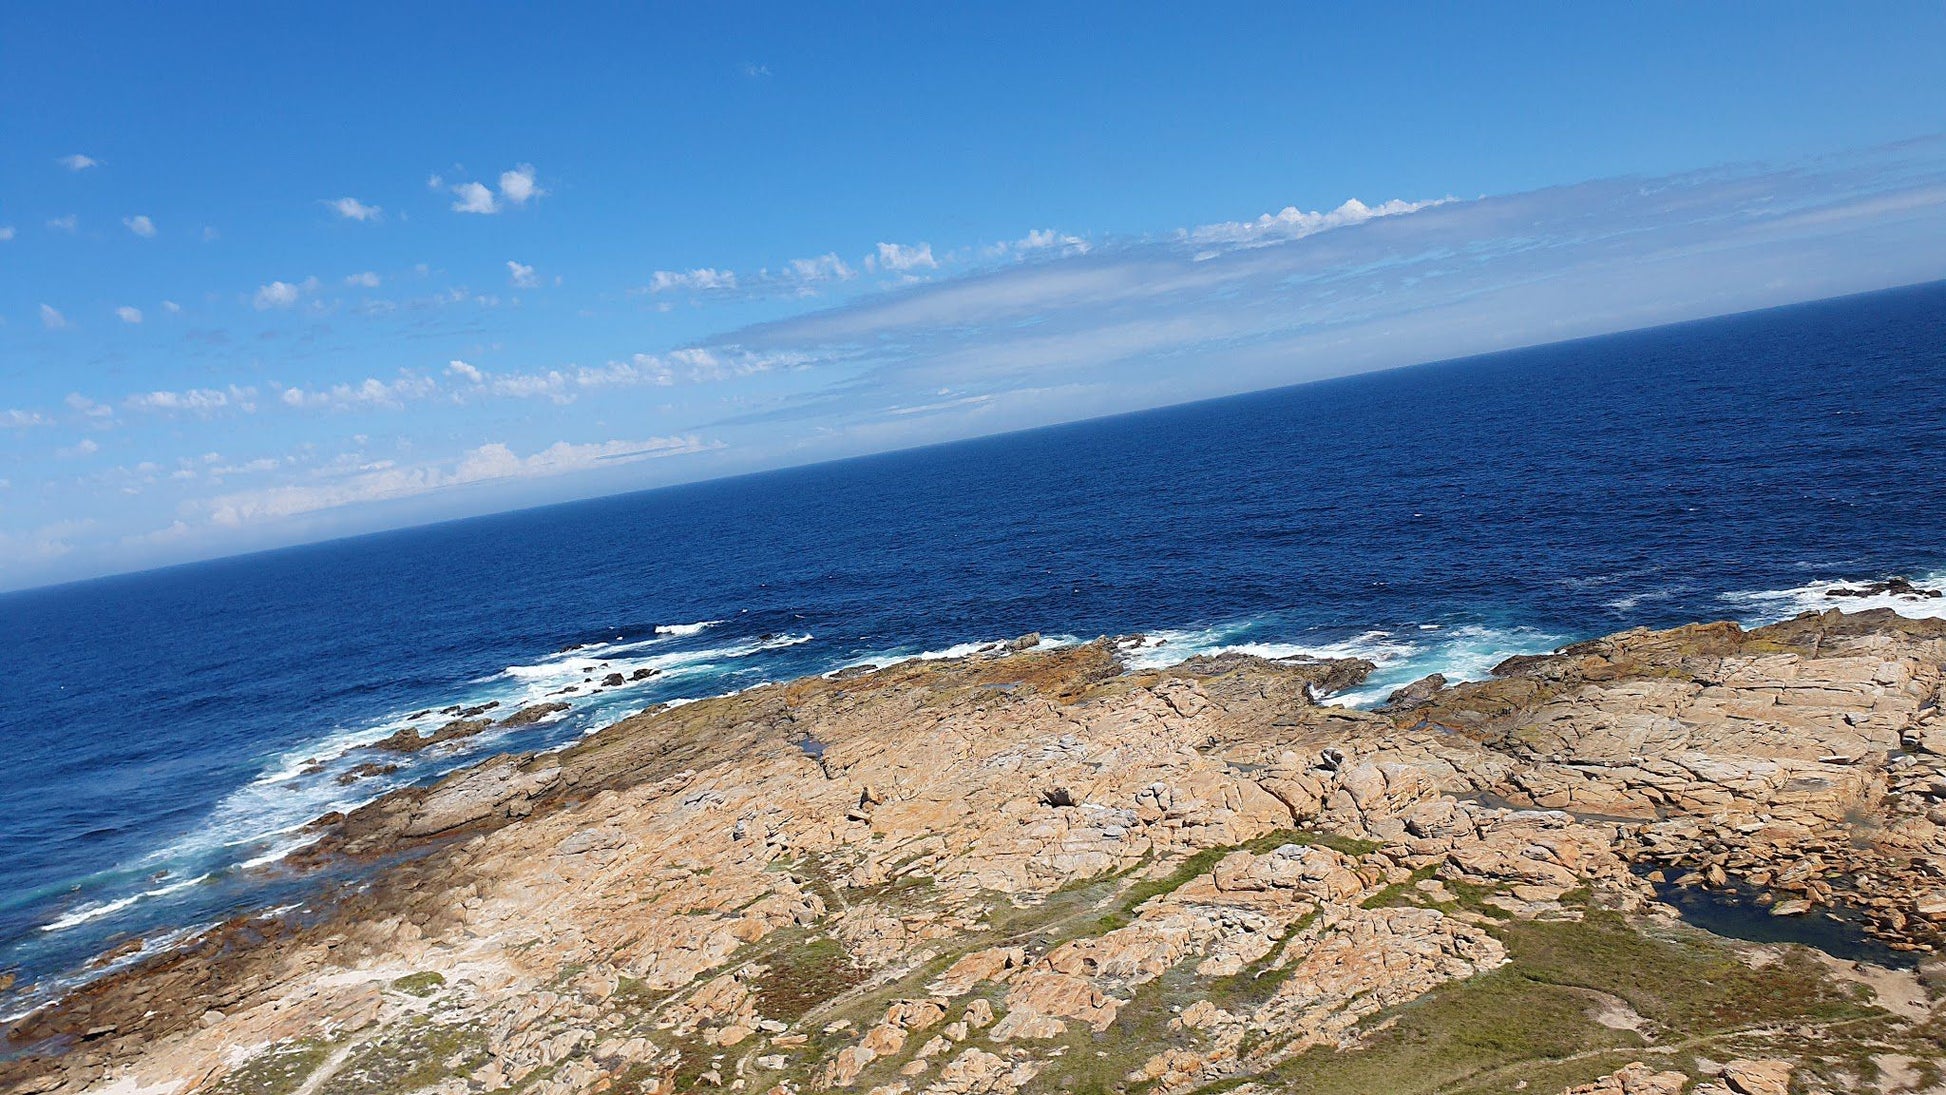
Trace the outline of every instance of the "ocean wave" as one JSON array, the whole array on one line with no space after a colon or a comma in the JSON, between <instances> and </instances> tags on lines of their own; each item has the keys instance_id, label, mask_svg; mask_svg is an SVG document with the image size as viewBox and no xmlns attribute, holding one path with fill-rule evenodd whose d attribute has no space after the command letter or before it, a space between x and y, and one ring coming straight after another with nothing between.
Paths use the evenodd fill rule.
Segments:
<instances>
[{"instance_id":1,"label":"ocean wave","mask_svg":"<svg viewBox=\"0 0 1946 1095\"><path fill-rule=\"evenodd\" d=\"M1818 580L1782 589L1731 592L1719 596L1746 626L1756 626L1791 618L1806 612L1822 612L1835 608L1850 612L1882 607L1911 618L1946 619L1946 597L1929 597L1890 593L1881 593L1870 596L1828 596L1833 589L1859 589L1887 580L1882 577L1873 579ZM1914 587L1927 590L1946 589L1946 571L1935 571L1909 578Z\"/></svg>"},{"instance_id":2,"label":"ocean wave","mask_svg":"<svg viewBox=\"0 0 1946 1095\"><path fill-rule=\"evenodd\" d=\"M96 899L56 915L38 927L42 933L58 933L112 918L138 904L179 892L220 872L254 870L272 865L317 839L307 828L320 815L354 810L400 786L458 766L506 738L588 715L586 733L644 708L639 691L718 677L728 664L813 641L809 633L764 635L694 650L666 650L642 656L618 657L617 652L638 651L701 633L720 621L664 625L669 634L632 643L618 642L560 652L471 682L447 695L445 705L389 715L363 725L341 728L269 758L256 778L225 795L195 829L81 883ZM488 717L503 718L527 705L552 700L569 700L571 708L517 728L497 726L460 740L456 747L385 757L398 771L340 782L359 762L374 759L369 747L407 729L423 733L451 721L454 710L493 705ZM178 874L196 872L194 879L117 895L128 873L152 874L159 869ZM625 678L619 686L600 683L615 672ZM651 671L640 679L629 679L643 669Z\"/></svg>"},{"instance_id":3,"label":"ocean wave","mask_svg":"<svg viewBox=\"0 0 1946 1095\"><path fill-rule=\"evenodd\" d=\"M657 625L654 629L655 634L678 637L685 637L697 634L707 629L721 624L723 620L706 620L682 624Z\"/></svg>"},{"instance_id":4,"label":"ocean wave","mask_svg":"<svg viewBox=\"0 0 1946 1095\"><path fill-rule=\"evenodd\" d=\"M1153 631L1122 656L1125 664L1134 669L1163 668L1199 655L1238 653L1273 659L1361 659L1374 663L1375 670L1360 687L1329 695L1331 702L1360 708L1380 704L1394 689L1436 672L1453 682L1482 679L1505 658L1554 650L1567 636L1530 627L1435 623L1415 624L1407 635L1391 629L1371 629L1347 638L1308 642L1279 641L1254 637L1254 633L1275 629L1274 622L1258 617L1198 629Z\"/></svg>"},{"instance_id":5,"label":"ocean wave","mask_svg":"<svg viewBox=\"0 0 1946 1095\"><path fill-rule=\"evenodd\" d=\"M41 926L39 930L45 933L61 932L113 914L142 901L182 891L207 880L211 874L205 873L195 877L174 882L110 901L93 903L81 906L54 920Z\"/></svg>"},{"instance_id":6,"label":"ocean wave","mask_svg":"<svg viewBox=\"0 0 1946 1095\"><path fill-rule=\"evenodd\" d=\"M980 640L960 643L941 648L916 651L897 647L856 656L824 673L828 678L848 670L866 666L884 668L908 662L946 660L987 655L1000 655L1010 652L1009 640ZM1029 649L1040 650L1058 649L1079 644L1082 640L1077 635L1042 635L1038 643Z\"/></svg>"},{"instance_id":7,"label":"ocean wave","mask_svg":"<svg viewBox=\"0 0 1946 1095\"><path fill-rule=\"evenodd\" d=\"M1275 628L1260 616L1197 629L1158 629L1146 632L1140 642L1123 653L1123 663L1133 669L1163 668L1200 655L1239 653L1271 659L1305 658L1324 659L1360 658L1383 668L1409 657L1418 646L1414 641L1401 638L1388 629L1372 629L1350 638L1307 643L1265 640L1251 637L1253 632Z\"/></svg>"}]
</instances>

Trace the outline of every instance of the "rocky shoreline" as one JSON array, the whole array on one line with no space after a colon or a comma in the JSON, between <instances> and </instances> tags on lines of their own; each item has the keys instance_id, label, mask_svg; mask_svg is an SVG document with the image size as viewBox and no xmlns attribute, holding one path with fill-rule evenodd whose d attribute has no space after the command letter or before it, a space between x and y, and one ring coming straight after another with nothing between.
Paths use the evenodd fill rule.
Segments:
<instances>
[{"instance_id":1,"label":"rocky shoreline","mask_svg":"<svg viewBox=\"0 0 1946 1095\"><path fill-rule=\"evenodd\" d=\"M319 1095L727 1091L939 1095L1112 1091L1919 1092L1946 1081L1946 716L1946 622L1833 610L1746 632L1729 622L1622 634L1503 664L1484 682L1418 681L1373 713L1320 704L1314 696L1362 682L1370 664L1217 656L1131 672L1115 639L1047 651L1022 640L973 656L802 680L641 714L555 753L499 757L320 822L304 863L368 865L309 912L232 921L184 946L99 979L7 1028L0 1091ZM1787 939L1794 924L1853 932L1898 961L1859 966L1806 947L1725 939L1684 922L1659 893L1732 896Z\"/></svg>"}]
</instances>

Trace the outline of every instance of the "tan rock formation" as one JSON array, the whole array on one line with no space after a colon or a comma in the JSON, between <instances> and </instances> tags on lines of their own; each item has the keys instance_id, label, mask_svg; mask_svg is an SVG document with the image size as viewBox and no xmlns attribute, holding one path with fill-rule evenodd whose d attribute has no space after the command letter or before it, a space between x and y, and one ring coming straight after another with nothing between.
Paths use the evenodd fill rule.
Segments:
<instances>
[{"instance_id":1,"label":"tan rock formation","mask_svg":"<svg viewBox=\"0 0 1946 1095\"><path fill-rule=\"evenodd\" d=\"M1946 849L1935 813L1946 800L1946 759L1933 754L1946 631L1881 616L1828 614L1746 634L1731 624L1629 633L1511 664L1490 681L1422 688L1383 714L1316 705L1313 689L1340 687L1370 667L1221 656L1162 671L1124 673L1111 641L1056 650L1025 643L974 657L793 682L635 716L552 755L501 757L325 822L301 863L381 864L292 918L238 919L169 954L99 980L11 1026L0 1090L335 1095L380 1091L669 1092L700 1090L968 1095L1149 1086L1164 1095L1216 1082L1280 1091L1317 1072L1426 1051L1425 1015L1479 1032L1400 1075L1513 1075L1532 1025L1494 1012L1544 1000L1544 1022L1615 1048L1686 1038L1719 1053L1727 1090L1758 1091L1777 1070L1734 1052L1742 1040L1843 1040L1859 1029L1921 1062L1936 1013L1856 1024L1867 1005L1793 963L1752 957L1673 926L1636 870L1846 912L1891 945L1927 951L1946 922ZM1681 1074L1631 1065L1575 1092L1675 1092ZM1737 1006L1709 994L1758 976L1769 995ZM1627 1025L1595 1022L1620 1001Z\"/></svg>"}]
</instances>

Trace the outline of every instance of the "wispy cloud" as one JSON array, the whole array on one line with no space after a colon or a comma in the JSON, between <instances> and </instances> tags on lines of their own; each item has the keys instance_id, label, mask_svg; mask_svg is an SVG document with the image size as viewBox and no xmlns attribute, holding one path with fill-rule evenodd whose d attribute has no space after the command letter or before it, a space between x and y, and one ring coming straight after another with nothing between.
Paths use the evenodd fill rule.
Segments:
<instances>
[{"instance_id":1,"label":"wispy cloud","mask_svg":"<svg viewBox=\"0 0 1946 1095\"><path fill-rule=\"evenodd\" d=\"M325 200L324 204L343 219L361 222L375 222L382 218L382 207L366 204L353 197L347 196L334 199Z\"/></svg>"},{"instance_id":2,"label":"wispy cloud","mask_svg":"<svg viewBox=\"0 0 1946 1095\"><path fill-rule=\"evenodd\" d=\"M70 409L87 418L98 419L113 418L113 408L97 402L79 393L71 393L63 400Z\"/></svg>"},{"instance_id":3,"label":"wispy cloud","mask_svg":"<svg viewBox=\"0 0 1946 1095\"><path fill-rule=\"evenodd\" d=\"M200 388L177 391L159 390L133 394L122 402L130 410L149 412L180 412L206 416L219 411L234 410L250 413L255 411L257 390L253 387L232 385L226 388Z\"/></svg>"},{"instance_id":4,"label":"wispy cloud","mask_svg":"<svg viewBox=\"0 0 1946 1095\"><path fill-rule=\"evenodd\" d=\"M349 275L344 278L344 284L348 287L372 289L378 288L381 284L382 279L376 272L366 271Z\"/></svg>"},{"instance_id":5,"label":"wispy cloud","mask_svg":"<svg viewBox=\"0 0 1946 1095\"><path fill-rule=\"evenodd\" d=\"M517 288L533 288L538 287L539 283L534 267L511 260L506 263L509 274L510 283Z\"/></svg>"},{"instance_id":6,"label":"wispy cloud","mask_svg":"<svg viewBox=\"0 0 1946 1095\"><path fill-rule=\"evenodd\" d=\"M126 324L137 325L143 323L143 314L140 309L130 306L120 306L115 309L116 316Z\"/></svg>"},{"instance_id":7,"label":"wispy cloud","mask_svg":"<svg viewBox=\"0 0 1946 1095\"><path fill-rule=\"evenodd\" d=\"M523 458L505 443L492 443L473 448L452 462L399 466L383 463L322 481L297 483L222 495L199 505L212 524L233 527L287 518L322 510L401 499L491 482L555 477L597 468L702 452L719 446L696 434L586 443L556 442Z\"/></svg>"},{"instance_id":8,"label":"wispy cloud","mask_svg":"<svg viewBox=\"0 0 1946 1095\"><path fill-rule=\"evenodd\" d=\"M1070 242L1054 233L1031 233L1023 242L1037 261L973 270L705 340L703 348L800 354L818 364L817 382L753 395L715 427L799 430L804 437L907 444L1114 412L1946 276L1946 253L1910 245L1912 240L1946 238L1946 143L1893 168L1857 160L1596 182L1478 200L1346 202L1324 213L1289 208L1248 220L1191 227L1152 238ZM929 420L925 431L886 432L873 423L892 417Z\"/></svg>"},{"instance_id":9,"label":"wispy cloud","mask_svg":"<svg viewBox=\"0 0 1946 1095\"><path fill-rule=\"evenodd\" d=\"M59 330L66 329L69 325L68 321L62 312L48 304L43 303L39 305L39 316L43 327L49 330Z\"/></svg>"},{"instance_id":10,"label":"wispy cloud","mask_svg":"<svg viewBox=\"0 0 1946 1095\"><path fill-rule=\"evenodd\" d=\"M123 225L132 233L143 238L153 238L157 233L157 229L151 218L146 215L135 215L122 218Z\"/></svg>"},{"instance_id":11,"label":"wispy cloud","mask_svg":"<svg viewBox=\"0 0 1946 1095\"><path fill-rule=\"evenodd\" d=\"M18 429L49 425L53 424L50 419L38 412L15 409L0 411L0 429Z\"/></svg>"},{"instance_id":12,"label":"wispy cloud","mask_svg":"<svg viewBox=\"0 0 1946 1095\"><path fill-rule=\"evenodd\" d=\"M661 293L674 290L707 291L734 289L737 285L737 275L732 271L713 268L698 268L686 271L657 270L653 272L646 287L648 292Z\"/></svg>"},{"instance_id":13,"label":"wispy cloud","mask_svg":"<svg viewBox=\"0 0 1946 1095\"><path fill-rule=\"evenodd\" d=\"M16 230L14 226L8 225L0 225L0 242L5 242L14 239L16 235Z\"/></svg>"},{"instance_id":14,"label":"wispy cloud","mask_svg":"<svg viewBox=\"0 0 1946 1095\"><path fill-rule=\"evenodd\" d=\"M49 230L71 233L75 232L78 226L78 216L74 214L68 214L48 219L45 223Z\"/></svg>"},{"instance_id":15,"label":"wispy cloud","mask_svg":"<svg viewBox=\"0 0 1946 1095\"><path fill-rule=\"evenodd\" d=\"M97 160L84 154L77 153L61 157L56 161L59 165L73 172L80 172L99 165Z\"/></svg>"},{"instance_id":16,"label":"wispy cloud","mask_svg":"<svg viewBox=\"0 0 1946 1095\"><path fill-rule=\"evenodd\" d=\"M373 408L400 409L408 402L429 397L437 388L436 382L428 377L409 375L389 381L368 378L359 383L339 384L313 389L286 387L277 392L279 401L287 407L336 410L369 409Z\"/></svg>"},{"instance_id":17,"label":"wispy cloud","mask_svg":"<svg viewBox=\"0 0 1946 1095\"><path fill-rule=\"evenodd\" d=\"M1251 221L1217 223L1184 230L1181 237L1198 245L1261 246L1299 239L1320 232L1364 223L1375 218L1412 213L1453 200L1409 201L1393 199L1371 207L1353 197L1328 212L1304 211L1289 205L1275 213L1266 213Z\"/></svg>"}]
</instances>

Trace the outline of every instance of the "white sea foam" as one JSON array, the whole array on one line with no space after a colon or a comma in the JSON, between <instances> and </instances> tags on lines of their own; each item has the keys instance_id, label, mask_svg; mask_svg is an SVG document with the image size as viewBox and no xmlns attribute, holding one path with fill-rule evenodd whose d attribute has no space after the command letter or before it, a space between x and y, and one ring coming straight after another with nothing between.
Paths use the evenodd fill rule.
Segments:
<instances>
[{"instance_id":1,"label":"white sea foam","mask_svg":"<svg viewBox=\"0 0 1946 1095\"><path fill-rule=\"evenodd\" d=\"M209 878L208 873L170 883L111 901L83 905L40 927L43 933L53 933L67 930L103 917L109 916L141 901L182 891L198 884Z\"/></svg>"},{"instance_id":2,"label":"white sea foam","mask_svg":"<svg viewBox=\"0 0 1946 1095\"><path fill-rule=\"evenodd\" d=\"M1241 653L1267 658L1362 659L1372 662L1377 669L1360 688L1329 696L1332 702L1352 706L1370 706L1383 701L1396 688L1437 671L1453 682L1483 678L1506 657L1553 650L1565 637L1528 628L1498 628L1475 624L1451 626L1443 624L1417 625L1406 635L1383 629L1369 630L1349 638L1306 643L1255 640L1250 635L1269 628L1267 620L1253 618L1199 629L1154 631L1123 655L1124 664L1136 669L1167 667L1198 655Z\"/></svg>"},{"instance_id":3,"label":"white sea foam","mask_svg":"<svg viewBox=\"0 0 1946 1095\"><path fill-rule=\"evenodd\" d=\"M1154 669L1176 664L1195 656L1237 653L1272 659L1305 658L1325 659L1362 658L1383 668L1409 657L1416 648L1415 642L1395 636L1393 632L1380 629L1369 630L1351 638L1310 643L1278 642L1251 639L1251 634L1264 628L1266 623L1257 617L1198 629L1158 629L1145 634L1141 642L1123 652L1123 663L1134 669Z\"/></svg>"},{"instance_id":4,"label":"white sea foam","mask_svg":"<svg viewBox=\"0 0 1946 1095\"><path fill-rule=\"evenodd\" d=\"M642 709L639 689L710 677L743 658L811 642L811 634L785 634L749 639L696 650L650 651L713 627L719 620L659 627L668 634L636 642L602 644L559 653L470 683L441 708L395 714L362 726L343 727L270 758L257 778L224 796L197 828L120 867L118 871L254 869L274 864L317 838L306 829L321 814L352 811L398 786L438 769L457 765L504 737L585 714L598 726ZM530 703L566 699L575 705L517 730L496 727L463 740L458 747L395 759L403 771L341 784L337 778L370 755L358 751L407 728L422 732L450 720L445 709L497 703L490 715L503 718ZM107 896L67 911L40 926L43 932L61 932L116 915L145 900L175 893L208 876L136 892ZM624 675L622 686L599 684L611 672ZM642 668L654 671L641 680L627 679Z\"/></svg>"},{"instance_id":5,"label":"white sea foam","mask_svg":"<svg viewBox=\"0 0 1946 1095\"><path fill-rule=\"evenodd\" d=\"M707 620L684 624L658 625L654 630L656 634L680 637L693 635L720 624L722 620Z\"/></svg>"},{"instance_id":6,"label":"white sea foam","mask_svg":"<svg viewBox=\"0 0 1946 1095\"><path fill-rule=\"evenodd\" d=\"M956 644L940 649L911 652L900 647L861 655L825 673L825 677L833 677L849 669L865 666L883 668L907 662L957 659L984 655L997 656L1011 652L1008 643L1012 640L984 640ZM1039 642L1029 650L1050 650L1075 645L1082 641L1075 635L1042 635Z\"/></svg>"},{"instance_id":7,"label":"white sea foam","mask_svg":"<svg viewBox=\"0 0 1946 1095\"><path fill-rule=\"evenodd\" d=\"M1946 597L1933 598L1885 593L1867 597L1829 597L1828 592L1835 588L1859 589L1881 579L1819 580L1784 589L1733 592L1721 595L1721 600L1732 607L1740 622L1754 626L1787 619L1805 612L1822 612L1835 608L1850 612L1884 607L1906 617L1946 619ZM1914 586L1928 590L1946 588L1946 572L1936 572L1909 577Z\"/></svg>"}]
</instances>

